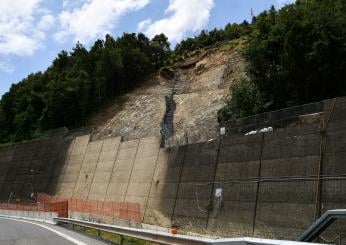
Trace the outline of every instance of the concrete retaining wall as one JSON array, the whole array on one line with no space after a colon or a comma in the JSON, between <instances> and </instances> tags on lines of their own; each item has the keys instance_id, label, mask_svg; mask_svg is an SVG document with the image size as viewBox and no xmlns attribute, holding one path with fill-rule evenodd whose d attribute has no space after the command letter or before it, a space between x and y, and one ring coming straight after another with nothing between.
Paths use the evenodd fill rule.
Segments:
<instances>
[{"instance_id":1,"label":"concrete retaining wall","mask_svg":"<svg viewBox=\"0 0 346 245\"><path fill-rule=\"evenodd\" d=\"M46 191L51 183L52 175L56 159L60 151L63 140L62 137L56 137L33 142L18 144L0 149L0 163L1 167L0 182L1 193L0 195L2 200L9 198L10 192L14 193L17 198L26 199L30 199L31 193Z\"/></svg>"},{"instance_id":2,"label":"concrete retaining wall","mask_svg":"<svg viewBox=\"0 0 346 245\"><path fill-rule=\"evenodd\" d=\"M328 209L346 207L346 179L334 177L346 175L346 98L339 98L334 105L334 100L323 101L324 112L318 116L325 121L324 127L320 120L279 129L267 133L248 136L227 136L208 142L171 148L160 148L160 140L156 136L122 143L120 137L91 142L89 134L75 137L59 137L28 143L15 145L0 149L0 198L6 201L10 192L27 199L31 192L46 192L63 196L89 200L140 203L141 219L144 223L166 227L175 226L194 231L205 231L230 236L260 236L293 239L302 233L314 220L316 216ZM334 230L346 230L344 225L338 224ZM325 177L334 176L331 180ZM325 127L325 133L320 133Z\"/></svg>"},{"instance_id":3,"label":"concrete retaining wall","mask_svg":"<svg viewBox=\"0 0 346 245\"><path fill-rule=\"evenodd\" d=\"M212 183L214 180L217 161L218 141L212 141L214 142L201 143L187 146L186 155L184 160L180 183L179 185L176 203L174 211L173 222L174 225L181 226L187 229L200 228L206 229L208 221L208 210L210 203L212 192ZM201 185L196 185L197 182Z\"/></svg>"},{"instance_id":4,"label":"concrete retaining wall","mask_svg":"<svg viewBox=\"0 0 346 245\"><path fill-rule=\"evenodd\" d=\"M14 144L13 146L10 146L3 148L0 149L0 191L0 198L3 200L7 198L8 198L8 191L6 191L6 188L3 188L5 182L7 178L8 170L9 169L12 162L13 155L15 148ZM8 186L7 182L4 186Z\"/></svg>"},{"instance_id":5,"label":"concrete retaining wall","mask_svg":"<svg viewBox=\"0 0 346 245\"><path fill-rule=\"evenodd\" d=\"M61 176L61 178L58 184L55 194L65 197L72 197L74 192L75 188L84 159L88 146L90 135L86 135L84 136L80 136L75 138L69 149L66 160L65 164L66 164L64 172Z\"/></svg>"},{"instance_id":6,"label":"concrete retaining wall","mask_svg":"<svg viewBox=\"0 0 346 245\"><path fill-rule=\"evenodd\" d=\"M141 208L141 218L143 221L145 212L148 202L149 195L151 188L154 174L159 153L160 145L160 141L158 137L154 137L140 139L138 146L135 159L129 180L129 183L126 192L125 198L125 202L135 203L139 203Z\"/></svg>"},{"instance_id":7,"label":"concrete retaining wall","mask_svg":"<svg viewBox=\"0 0 346 245\"><path fill-rule=\"evenodd\" d=\"M122 142L120 143L118 151L113 168L110 172L111 174L109 184L107 191L105 200L108 201L124 202L128 187L134 163L136 156L139 140L133 140L135 141Z\"/></svg>"},{"instance_id":8,"label":"concrete retaining wall","mask_svg":"<svg viewBox=\"0 0 346 245\"><path fill-rule=\"evenodd\" d=\"M250 235L253 231L256 208L257 195L258 191L258 183L237 181L239 179L257 178L260 174L260 161L263 144L263 135L255 135L247 137L236 137L232 138L228 137L221 140L219 157L215 179L214 189L213 194L214 207L209 217L208 229L217 232L226 230L234 235L241 233L245 235ZM222 190L222 204L215 196L216 189Z\"/></svg>"}]
</instances>

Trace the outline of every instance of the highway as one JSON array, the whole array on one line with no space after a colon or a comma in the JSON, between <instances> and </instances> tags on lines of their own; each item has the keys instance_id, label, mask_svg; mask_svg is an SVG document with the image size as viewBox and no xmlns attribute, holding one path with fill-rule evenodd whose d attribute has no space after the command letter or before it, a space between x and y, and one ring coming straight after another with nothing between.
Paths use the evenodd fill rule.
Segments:
<instances>
[{"instance_id":1,"label":"highway","mask_svg":"<svg viewBox=\"0 0 346 245\"><path fill-rule=\"evenodd\" d=\"M77 245L103 245L108 244L101 241L91 238L82 235L76 232L57 226L46 224L27 221L0 218L0 244L3 245Z\"/></svg>"}]
</instances>

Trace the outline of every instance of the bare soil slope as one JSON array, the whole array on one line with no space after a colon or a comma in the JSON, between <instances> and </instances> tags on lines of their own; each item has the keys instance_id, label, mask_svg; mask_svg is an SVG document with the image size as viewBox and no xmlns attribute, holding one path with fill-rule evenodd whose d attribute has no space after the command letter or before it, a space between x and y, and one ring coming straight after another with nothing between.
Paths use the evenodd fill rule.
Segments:
<instances>
[{"instance_id":1,"label":"bare soil slope","mask_svg":"<svg viewBox=\"0 0 346 245\"><path fill-rule=\"evenodd\" d=\"M208 52L190 66L175 66L168 68L172 76L164 76L160 72L149 79L141 86L117 101L112 105L94 115L90 120L90 124L96 128L95 137L100 138L111 136L122 136L124 140L128 140L163 134L165 139L166 146L185 143L188 137L188 142L196 142L213 138L218 133L217 112L224 104L232 82L244 76L244 63L241 53L242 42L237 41L225 44Z\"/></svg>"}]
</instances>

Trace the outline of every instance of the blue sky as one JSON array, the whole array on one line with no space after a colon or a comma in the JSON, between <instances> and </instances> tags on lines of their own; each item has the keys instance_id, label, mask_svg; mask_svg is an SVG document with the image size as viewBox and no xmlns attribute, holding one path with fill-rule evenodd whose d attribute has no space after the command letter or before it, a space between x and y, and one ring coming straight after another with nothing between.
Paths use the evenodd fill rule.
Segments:
<instances>
[{"instance_id":1,"label":"blue sky","mask_svg":"<svg viewBox=\"0 0 346 245\"><path fill-rule=\"evenodd\" d=\"M88 48L96 39L102 38L108 33L114 36L118 36L125 32L142 32L151 37L160 33L165 33L173 45L186 37L196 35L203 29L209 29L223 27L230 22L241 22L245 19L251 20L251 8L255 15L273 5L279 7L294 0L47 0L0 0L0 96L10 89L11 83L16 83L31 73L45 70L60 50L70 50L78 40Z\"/></svg>"}]
</instances>

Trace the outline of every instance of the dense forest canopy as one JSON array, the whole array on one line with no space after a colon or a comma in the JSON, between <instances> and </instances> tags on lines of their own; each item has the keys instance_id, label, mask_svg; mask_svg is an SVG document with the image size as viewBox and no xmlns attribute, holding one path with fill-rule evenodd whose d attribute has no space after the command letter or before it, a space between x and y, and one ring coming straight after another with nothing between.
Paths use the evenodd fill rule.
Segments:
<instances>
[{"instance_id":1,"label":"dense forest canopy","mask_svg":"<svg viewBox=\"0 0 346 245\"><path fill-rule=\"evenodd\" d=\"M273 8L262 13L253 19L248 37L248 43L244 51L247 63L247 70L248 78L237 82L232 89L231 97L226 107L219 112L219 120L224 121L257 113L334 97L346 95L346 0L299 0L294 4L289 5L277 11Z\"/></svg>"},{"instance_id":2,"label":"dense forest canopy","mask_svg":"<svg viewBox=\"0 0 346 245\"><path fill-rule=\"evenodd\" d=\"M108 100L124 93L135 87L156 69L166 64L170 51L170 45L166 37L162 34L156 36L150 40L143 34L124 34L121 38L115 39L108 35L102 40L97 40L89 51L78 42L71 52L61 51L46 71L32 74L18 83L13 85L8 93L4 94L0 103L0 136L1 142L16 141L31 139L40 135L42 131L65 126L69 128L76 128L84 125L86 117Z\"/></svg>"},{"instance_id":3,"label":"dense forest canopy","mask_svg":"<svg viewBox=\"0 0 346 245\"><path fill-rule=\"evenodd\" d=\"M43 131L64 126L71 128L83 126L88 115L97 109L110 99L123 94L136 87L159 68L180 59L188 53L197 49L203 49L225 41L241 38L246 40L244 55L247 62L247 71L248 77L236 82L232 87L229 101L225 107L219 111L219 120L223 121L260 112L337 96L346 95L346 0L298 0L293 4L288 5L277 11L274 7L253 18L252 23L228 24L222 29L204 30L197 36L178 43L173 52L166 37L162 34L150 39L143 34L126 34L116 39L108 35L102 40L97 40L88 51L80 42L69 52L61 51L46 71L32 74L11 87L10 91L4 94L0 102L0 142L15 142L38 137Z\"/></svg>"}]
</instances>

